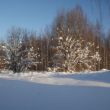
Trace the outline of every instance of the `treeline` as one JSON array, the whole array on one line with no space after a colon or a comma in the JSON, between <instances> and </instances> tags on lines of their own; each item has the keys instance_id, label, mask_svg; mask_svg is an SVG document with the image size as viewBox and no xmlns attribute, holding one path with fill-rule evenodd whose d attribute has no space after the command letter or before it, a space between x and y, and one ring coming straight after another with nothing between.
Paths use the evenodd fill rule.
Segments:
<instances>
[{"instance_id":1,"label":"treeline","mask_svg":"<svg viewBox=\"0 0 110 110\"><path fill-rule=\"evenodd\" d=\"M12 28L7 37L7 41L5 42L2 41L0 44L0 69L8 69L14 71L12 72L33 71L70 71L68 72L77 71L82 71L91 70L93 71L103 69L110 69L110 33L108 33L104 34L102 25L98 22L96 24L91 23L86 16L80 6L77 7L67 12L63 11L59 13L58 13L52 25L49 27L45 29L44 33L41 33L41 35L37 35L35 32L31 32L21 28Z\"/></svg>"}]
</instances>

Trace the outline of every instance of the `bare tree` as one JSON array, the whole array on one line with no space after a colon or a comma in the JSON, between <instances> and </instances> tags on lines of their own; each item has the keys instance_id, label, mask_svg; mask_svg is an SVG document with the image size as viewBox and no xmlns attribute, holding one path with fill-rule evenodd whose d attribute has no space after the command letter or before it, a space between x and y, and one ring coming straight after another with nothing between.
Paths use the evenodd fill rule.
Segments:
<instances>
[{"instance_id":1,"label":"bare tree","mask_svg":"<svg viewBox=\"0 0 110 110\"><path fill-rule=\"evenodd\" d=\"M23 40L23 39L27 37L27 35L26 31L25 31L20 28L12 28L12 29L9 33L7 44L7 48L9 51L8 53L10 65L9 64L9 69L13 70L14 74L16 72L20 72L24 70L26 67L28 63L27 57L28 55L27 56L29 49L28 51L29 47L28 49L27 46Z\"/></svg>"}]
</instances>

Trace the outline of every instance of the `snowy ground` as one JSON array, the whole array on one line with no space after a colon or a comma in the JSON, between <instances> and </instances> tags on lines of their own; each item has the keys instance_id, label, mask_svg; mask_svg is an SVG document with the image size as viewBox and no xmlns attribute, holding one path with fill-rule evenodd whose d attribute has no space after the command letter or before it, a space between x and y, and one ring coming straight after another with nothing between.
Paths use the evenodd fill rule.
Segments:
<instances>
[{"instance_id":1,"label":"snowy ground","mask_svg":"<svg viewBox=\"0 0 110 110\"><path fill-rule=\"evenodd\" d=\"M2 72L0 75L0 110L110 110L110 71L104 70L102 71L97 72L75 73L61 73L41 72L40 73L34 72L16 74L12 74L11 72Z\"/></svg>"}]
</instances>

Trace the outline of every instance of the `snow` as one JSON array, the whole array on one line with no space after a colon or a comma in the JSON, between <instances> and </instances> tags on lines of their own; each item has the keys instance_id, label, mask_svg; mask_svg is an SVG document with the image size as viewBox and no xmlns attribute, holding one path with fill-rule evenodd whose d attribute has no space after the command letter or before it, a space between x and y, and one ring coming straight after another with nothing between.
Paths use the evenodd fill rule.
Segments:
<instances>
[{"instance_id":1,"label":"snow","mask_svg":"<svg viewBox=\"0 0 110 110\"><path fill-rule=\"evenodd\" d=\"M109 105L110 99L110 71L105 69L102 70L97 72L74 73L54 72L35 72L19 73L13 74L12 72L6 71L1 72L0 77L0 110L110 110L110 103Z\"/></svg>"},{"instance_id":2,"label":"snow","mask_svg":"<svg viewBox=\"0 0 110 110\"><path fill-rule=\"evenodd\" d=\"M57 43L58 43L56 47L56 50L52 58L53 62L53 67L56 68L56 72L57 71L60 70L55 67L57 67L60 63L60 68L62 69L66 68L66 70L70 72L76 71L80 70L78 71L89 70L96 70L96 65L100 62L101 58L101 57L98 50L95 52L93 52L93 48L95 48L94 45L94 43L88 42L87 42L82 38L77 39L73 37L72 36L70 33L67 33L67 36L63 36L60 32L57 32L58 36L57 34L58 39L57 37Z\"/></svg>"}]
</instances>

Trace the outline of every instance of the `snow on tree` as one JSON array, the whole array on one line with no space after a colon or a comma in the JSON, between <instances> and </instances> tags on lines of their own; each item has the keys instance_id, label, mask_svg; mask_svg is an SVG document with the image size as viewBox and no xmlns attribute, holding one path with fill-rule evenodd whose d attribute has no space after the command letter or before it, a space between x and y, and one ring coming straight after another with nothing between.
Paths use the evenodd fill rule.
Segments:
<instances>
[{"instance_id":1,"label":"snow on tree","mask_svg":"<svg viewBox=\"0 0 110 110\"><path fill-rule=\"evenodd\" d=\"M59 13L55 20L53 25L53 29L52 33L54 41L56 42L54 46L55 53L52 58L53 60L53 67L54 67L56 71L62 70L63 71L77 71L92 70L96 70L96 67L101 59L98 49L96 49L94 41L90 40L91 37L94 37L93 32L91 30L90 32L91 26L87 20L87 19L82 10L80 7L76 7L75 9L68 11L70 12L64 13L66 12ZM95 52L94 50L95 47ZM92 34L90 33L92 32ZM99 48L98 46L97 48Z\"/></svg>"},{"instance_id":2,"label":"snow on tree","mask_svg":"<svg viewBox=\"0 0 110 110\"><path fill-rule=\"evenodd\" d=\"M88 42L87 42L82 38L81 37L77 39L73 36L68 36L70 35L64 36L59 36L62 34L56 34L58 35L57 38L58 44L56 48L56 52L54 56L53 55L53 59L54 65L53 65L57 72L57 69L62 68L66 71L72 72L73 71L95 70L95 68L94 61L96 65L101 59L98 51L93 53L92 49L94 45L94 43ZM61 30L60 31L61 33Z\"/></svg>"},{"instance_id":3,"label":"snow on tree","mask_svg":"<svg viewBox=\"0 0 110 110\"><path fill-rule=\"evenodd\" d=\"M26 32L21 30L22 29L16 28L18 29L14 28L10 31L10 32L9 34L7 46L8 52L9 65L9 69L11 69L14 73L16 72L20 72L26 69L28 65L30 62L27 58L28 53L29 49L29 47L26 42L27 42L26 39L27 38L28 38L27 34Z\"/></svg>"},{"instance_id":4,"label":"snow on tree","mask_svg":"<svg viewBox=\"0 0 110 110\"><path fill-rule=\"evenodd\" d=\"M36 38L36 35L31 35L30 38L29 42L30 46L30 48L28 52L28 58L31 62L31 64L29 66L30 69L35 70L39 70L41 67L41 39L40 38Z\"/></svg>"},{"instance_id":5,"label":"snow on tree","mask_svg":"<svg viewBox=\"0 0 110 110\"><path fill-rule=\"evenodd\" d=\"M3 41L1 44L0 42L0 69L6 69L8 65L9 62L8 62L6 49L6 45Z\"/></svg>"}]
</instances>

